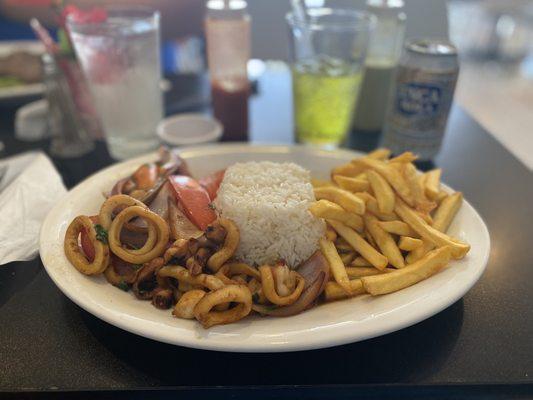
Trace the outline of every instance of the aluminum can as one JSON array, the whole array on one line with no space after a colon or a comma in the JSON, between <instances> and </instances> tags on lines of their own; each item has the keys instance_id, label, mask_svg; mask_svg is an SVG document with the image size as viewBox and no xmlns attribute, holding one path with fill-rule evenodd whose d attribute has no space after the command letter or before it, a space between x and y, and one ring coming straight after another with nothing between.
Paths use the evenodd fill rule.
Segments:
<instances>
[{"instance_id":1,"label":"aluminum can","mask_svg":"<svg viewBox=\"0 0 533 400\"><path fill-rule=\"evenodd\" d=\"M406 44L396 72L395 79L387 111L387 116L382 143L384 147L390 148L395 155L409 150L418 155L420 160L430 160L437 154L441 146L454 93L459 71L459 66L456 49L450 42L443 40L424 39L411 41Z\"/></svg>"}]
</instances>

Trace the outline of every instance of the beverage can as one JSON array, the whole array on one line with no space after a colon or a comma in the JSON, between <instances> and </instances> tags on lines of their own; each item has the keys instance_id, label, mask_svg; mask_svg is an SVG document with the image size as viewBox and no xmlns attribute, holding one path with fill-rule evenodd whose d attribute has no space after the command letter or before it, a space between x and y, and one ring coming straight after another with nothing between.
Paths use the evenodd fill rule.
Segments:
<instances>
[{"instance_id":1,"label":"beverage can","mask_svg":"<svg viewBox=\"0 0 533 400\"><path fill-rule=\"evenodd\" d=\"M406 44L396 73L392 95L389 102L383 140L383 145L391 149L393 153L398 154L407 151L411 151L419 156L420 160L428 160L434 157L440 149L442 142L459 72L459 67L456 48L449 42L444 40L426 40L411 41Z\"/></svg>"}]
</instances>

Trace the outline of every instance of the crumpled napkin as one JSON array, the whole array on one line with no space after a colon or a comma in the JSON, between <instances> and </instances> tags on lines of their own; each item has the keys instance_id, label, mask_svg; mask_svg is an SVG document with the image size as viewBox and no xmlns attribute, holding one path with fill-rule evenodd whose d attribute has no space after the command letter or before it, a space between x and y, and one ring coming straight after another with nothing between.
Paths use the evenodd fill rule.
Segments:
<instances>
[{"instance_id":1,"label":"crumpled napkin","mask_svg":"<svg viewBox=\"0 0 533 400\"><path fill-rule=\"evenodd\" d=\"M27 261L37 256L39 245L39 233L41 225L48 212L67 191L57 171L49 158L42 151L23 154L0 161L0 171L7 165L7 172L0 181L0 243L0 265L15 261Z\"/></svg>"}]
</instances>

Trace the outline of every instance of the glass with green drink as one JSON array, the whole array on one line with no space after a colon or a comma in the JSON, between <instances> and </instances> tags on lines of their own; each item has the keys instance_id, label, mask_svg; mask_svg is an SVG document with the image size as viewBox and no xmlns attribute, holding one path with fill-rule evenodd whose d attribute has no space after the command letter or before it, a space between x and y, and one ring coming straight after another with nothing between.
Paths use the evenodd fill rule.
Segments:
<instances>
[{"instance_id":1,"label":"glass with green drink","mask_svg":"<svg viewBox=\"0 0 533 400\"><path fill-rule=\"evenodd\" d=\"M375 18L369 13L352 10L324 8L308 8L300 15L293 13L286 14L292 38L291 47L295 130L297 142L327 148L335 148L343 142L350 128L362 81L366 52L370 34Z\"/></svg>"}]
</instances>

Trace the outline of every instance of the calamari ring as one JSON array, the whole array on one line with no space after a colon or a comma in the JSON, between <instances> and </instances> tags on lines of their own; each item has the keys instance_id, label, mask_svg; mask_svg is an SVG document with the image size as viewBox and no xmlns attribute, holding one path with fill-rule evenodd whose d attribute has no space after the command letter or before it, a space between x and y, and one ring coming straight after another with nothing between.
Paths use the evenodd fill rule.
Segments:
<instances>
[{"instance_id":1,"label":"calamari ring","mask_svg":"<svg viewBox=\"0 0 533 400\"><path fill-rule=\"evenodd\" d=\"M194 317L202 324L205 329L216 325L233 323L245 317L251 312L252 304L252 298L250 290L246 286L240 285L229 285L206 294L197 304L194 309ZM216 306L220 304L233 303L240 303L227 311L210 311Z\"/></svg>"},{"instance_id":2,"label":"calamari ring","mask_svg":"<svg viewBox=\"0 0 533 400\"><path fill-rule=\"evenodd\" d=\"M107 245L96 239L96 232L92 221L86 216L78 216L71 222L66 231L64 243L64 249L66 257L77 270L82 273L88 275L93 275L102 273L107 267L110 259L109 248ZM95 252L94 260L90 263L78 245L78 238L80 233L84 228L94 248Z\"/></svg>"},{"instance_id":3,"label":"calamari ring","mask_svg":"<svg viewBox=\"0 0 533 400\"><path fill-rule=\"evenodd\" d=\"M123 194L120 194L112 196L105 200L100 209L99 214L99 223L105 230L109 230L112 223L114 210L119 206L124 206L128 207L133 206L139 206L144 208L148 208L145 204L138 200L130 196Z\"/></svg>"},{"instance_id":4,"label":"calamari ring","mask_svg":"<svg viewBox=\"0 0 533 400\"><path fill-rule=\"evenodd\" d=\"M260 304L266 304L268 301L264 294L263 295L262 285L260 281L261 280L253 279L248 282L248 287L252 295L256 297L256 299L253 298L254 301Z\"/></svg>"},{"instance_id":5,"label":"calamari ring","mask_svg":"<svg viewBox=\"0 0 533 400\"><path fill-rule=\"evenodd\" d=\"M112 222L108 234L109 246L114 254L125 261L135 264L141 264L149 261L161 255L164 251L168 243L170 233L168 225L165 220L148 209L138 206L130 206L120 212ZM123 248L120 241L120 233L124 224L135 216L145 219L149 226L154 226L153 230L149 229L149 235L147 241L142 249L135 250L131 250ZM147 242L154 243L152 248L146 248ZM151 236L157 239L150 239Z\"/></svg>"},{"instance_id":6,"label":"calamari ring","mask_svg":"<svg viewBox=\"0 0 533 400\"><path fill-rule=\"evenodd\" d=\"M158 234L155 225L148 223L148 235L146 240L142 247L138 249L128 249L128 252L133 255L142 255L147 253L154 247L156 243L158 238ZM120 238L120 230L118 234ZM123 224L125 225L128 223L126 222Z\"/></svg>"},{"instance_id":7,"label":"calamari ring","mask_svg":"<svg viewBox=\"0 0 533 400\"><path fill-rule=\"evenodd\" d=\"M223 275L230 278L236 275L243 274L250 277L261 281L261 276L258 270L250 266L245 263L234 262L232 263L226 263L220 268L216 274L216 276Z\"/></svg>"},{"instance_id":8,"label":"calamari ring","mask_svg":"<svg viewBox=\"0 0 533 400\"><path fill-rule=\"evenodd\" d=\"M183 257L187 254L188 246L188 240L184 239L177 239L165 252L163 256L165 263L168 263L173 257L179 258Z\"/></svg>"},{"instance_id":9,"label":"calamari ring","mask_svg":"<svg viewBox=\"0 0 533 400\"><path fill-rule=\"evenodd\" d=\"M297 284L294 290L290 295L284 296L279 296L276 290L274 277L272 271L272 267L268 265L265 265L258 268L261 275L261 278L263 293L268 300L273 304L282 306L294 303L300 296L303 291L305 284L305 279L301 275L294 271L291 271L290 274L294 274Z\"/></svg>"},{"instance_id":10,"label":"calamari ring","mask_svg":"<svg viewBox=\"0 0 533 400\"><path fill-rule=\"evenodd\" d=\"M107 281L111 284L115 286L119 285L122 280L122 277L116 273L112 264L110 262L108 266L104 271L104 275Z\"/></svg>"},{"instance_id":11,"label":"calamari ring","mask_svg":"<svg viewBox=\"0 0 533 400\"><path fill-rule=\"evenodd\" d=\"M180 266L168 265L161 268L158 272L158 276L163 277L161 278L169 277L177 279L181 283L185 283L194 286L199 286L204 287L210 290L216 290L221 288L225 286L223 281L214 276L206 274L192 275L190 273L186 268Z\"/></svg>"},{"instance_id":12,"label":"calamari ring","mask_svg":"<svg viewBox=\"0 0 533 400\"><path fill-rule=\"evenodd\" d=\"M233 256L239 244L240 236L239 231L237 227L234 222L228 219L223 218L219 218L218 221L221 226L226 230L226 235L225 239L224 244L221 249L212 255L208 260L207 265L213 272L217 272L221 268L223 264Z\"/></svg>"},{"instance_id":13,"label":"calamari ring","mask_svg":"<svg viewBox=\"0 0 533 400\"><path fill-rule=\"evenodd\" d=\"M188 291L182 295L176 304L172 313L175 317L187 319L194 319L194 309L198 302L205 296L206 292L202 290L197 289Z\"/></svg>"},{"instance_id":14,"label":"calamari ring","mask_svg":"<svg viewBox=\"0 0 533 400\"><path fill-rule=\"evenodd\" d=\"M223 270L223 268L221 268L214 276L221 280L225 285L233 285L238 283L236 282L227 276Z\"/></svg>"}]
</instances>

